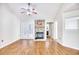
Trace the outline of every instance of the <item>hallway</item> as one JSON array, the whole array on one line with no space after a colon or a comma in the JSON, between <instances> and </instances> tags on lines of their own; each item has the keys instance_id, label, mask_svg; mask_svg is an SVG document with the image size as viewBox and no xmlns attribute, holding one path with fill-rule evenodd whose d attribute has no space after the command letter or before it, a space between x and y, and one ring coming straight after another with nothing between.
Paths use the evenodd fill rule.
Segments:
<instances>
[{"instance_id":1,"label":"hallway","mask_svg":"<svg viewBox=\"0 0 79 59\"><path fill-rule=\"evenodd\" d=\"M69 48L63 46L58 43L52 39L49 38L47 41L36 41L23 39L22 41L22 39L8 46L1 49L0 50L0 55L78 55L79 53L79 51L77 50L76 50Z\"/></svg>"}]
</instances>

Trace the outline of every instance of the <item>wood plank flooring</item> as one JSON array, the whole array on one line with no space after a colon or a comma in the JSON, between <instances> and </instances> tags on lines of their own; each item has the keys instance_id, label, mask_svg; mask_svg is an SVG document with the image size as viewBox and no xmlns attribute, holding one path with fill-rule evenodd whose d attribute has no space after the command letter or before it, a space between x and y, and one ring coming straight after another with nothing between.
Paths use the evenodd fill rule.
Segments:
<instances>
[{"instance_id":1,"label":"wood plank flooring","mask_svg":"<svg viewBox=\"0 0 79 59\"><path fill-rule=\"evenodd\" d=\"M1 49L0 50L0 55L79 55L79 51L77 50L76 50L69 48L63 46L58 43L52 39L48 39L45 41L37 41L22 39L24 40L20 40L8 46Z\"/></svg>"}]
</instances>

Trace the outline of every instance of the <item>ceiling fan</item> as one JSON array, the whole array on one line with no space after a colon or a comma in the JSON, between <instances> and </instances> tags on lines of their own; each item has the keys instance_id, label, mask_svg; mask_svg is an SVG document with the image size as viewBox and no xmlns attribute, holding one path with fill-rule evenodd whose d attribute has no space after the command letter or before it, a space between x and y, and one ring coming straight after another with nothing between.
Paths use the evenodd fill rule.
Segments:
<instances>
[{"instance_id":1,"label":"ceiling fan","mask_svg":"<svg viewBox=\"0 0 79 59\"><path fill-rule=\"evenodd\" d=\"M20 9L22 10L21 14L28 15L26 16L36 15L37 13L36 9L33 7L31 3L27 3L27 7L23 8Z\"/></svg>"}]
</instances>

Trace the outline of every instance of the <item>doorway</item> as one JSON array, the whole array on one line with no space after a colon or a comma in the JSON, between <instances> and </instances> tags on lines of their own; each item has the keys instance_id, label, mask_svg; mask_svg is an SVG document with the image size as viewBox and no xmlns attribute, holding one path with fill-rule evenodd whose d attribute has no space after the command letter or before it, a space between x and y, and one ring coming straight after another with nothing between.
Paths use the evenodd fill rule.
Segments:
<instances>
[{"instance_id":1,"label":"doorway","mask_svg":"<svg viewBox=\"0 0 79 59\"><path fill-rule=\"evenodd\" d=\"M47 22L46 34L47 38L51 38L53 35L54 25L53 27L53 22Z\"/></svg>"},{"instance_id":2,"label":"doorway","mask_svg":"<svg viewBox=\"0 0 79 59\"><path fill-rule=\"evenodd\" d=\"M57 30L58 32L57 27L57 21L53 21L55 22L47 22L47 24L46 31L47 29L46 34L47 38L52 38L57 39L58 37L58 35Z\"/></svg>"}]
</instances>

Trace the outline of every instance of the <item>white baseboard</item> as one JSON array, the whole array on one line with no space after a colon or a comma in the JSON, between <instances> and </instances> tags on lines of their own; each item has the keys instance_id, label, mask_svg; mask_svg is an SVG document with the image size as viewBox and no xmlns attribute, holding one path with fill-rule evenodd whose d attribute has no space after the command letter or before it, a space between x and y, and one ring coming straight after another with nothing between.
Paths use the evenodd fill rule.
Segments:
<instances>
[{"instance_id":1,"label":"white baseboard","mask_svg":"<svg viewBox=\"0 0 79 59\"><path fill-rule=\"evenodd\" d=\"M16 41L20 40L19 39L15 39L17 40L14 40L10 42L7 43L7 44L0 46L0 48L6 47L7 46L15 42Z\"/></svg>"},{"instance_id":2,"label":"white baseboard","mask_svg":"<svg viewBox=\"0 0 79 59\"><path fill-rule=\"evenodd\" d=\"M62 43L63 46L68 47L72 49L74 49L79 50L79 48L75 47L72 47L68 45Z\"/></svg>"},{"instance_id":3,"label":"white baseboard","mask_svg":"<svg viewBox=\"0 0 79 59\"><path fill-rule=\"evenodd\" d=\"M68 45L64 44L62 43L64 42L60 42L56 40L56 42L57 42L63 46L66 47L73 49L79 50L79 48L75 47L72 47Z\"/></svg>"}]
</instances>

